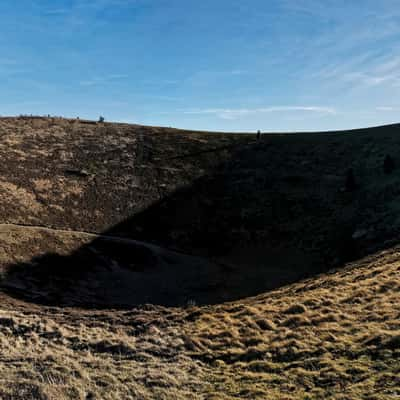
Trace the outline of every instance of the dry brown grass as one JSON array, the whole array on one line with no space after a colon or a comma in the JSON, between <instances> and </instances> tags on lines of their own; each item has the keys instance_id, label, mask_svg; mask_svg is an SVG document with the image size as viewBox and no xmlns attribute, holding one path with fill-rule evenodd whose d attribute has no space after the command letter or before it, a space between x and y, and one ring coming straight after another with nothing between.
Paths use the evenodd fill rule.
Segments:
<instances>
[{"instance_id":1,"label":"dry brown grass","mask_svg":"<svg viewBox=\"0 0 400 400\"><path fill-rule=\"evenodd\" d=\"M0 393L3 398L61 399L270 399L396 399L400 394L400 279L400 250L394 248L351 265L340 271L305 281L244 301L215 306L168 309L151 306L124 311L87 311L72 309L45 308L22 303L4 297L0 314Z\"/></svg>"},{"instance_id":2,"label":"dry brown grass","mask_svg":"<svg viewBox=\"0 0 400 400\"><path fill-rule=\"evenodd\" d=\"M63 255L73 251L89 237L77 232L66 233L63 229L99 232L132 216L184 185L189 185L227 161L222 178L213 180L215 199L208 199L209 183L205 184L198 204L185 197L181 203L171 202L174 211L181 204L190 206L177 226L174 216L164 215L164 239L170 235L175 245L196 249L198 228L205 237L214 221L206 219L204 225L186 225L187 217L220 205L215 213L222 222L215 241L223 240L233 247L222 261L235 261L242 274L237 286L267 281L265 275L251 275L264 269L248 269L264 258L273 266L280 261L275 273L293 272L294 259L299 259L297 266L309 272L308 257L299 257L296 251L302 248L308 254L325 251L321 262L339 266L336 239L329 234L342 224L354 220L351 233L366 230L365 255L374 246L397 237L400 230L398 215L398 184L394 176L382 177L381 164L385 154L400 149L398 127L351 135L269 135L261 144L244 135L216 135L137 126L100 124L60 119L0 119L0 153L2 157L0 189L0 258L0 264L17 263L51 250ZM213 306L177 308L145 306L124 310L89 311L75 308L47 307L21 302L0 292L0 399L7 399L252 399L376 399L398 399L400 395L400 249L395 247L338 270L258 296ZM355 168L360 185L359 194L342 192L343 175L348 165ZM27 224L60 228L59 236L42 229L40 242L30 229L12 224ZM236 172L224 191L218 189L232 171ZM67 174L72 169L78 172L85 171L85 180ZM159 218L149 230L159 233ZM246 150L229 153L224 146ZM279 251L279 246L287 239L293 240Z\"/></svg>"},{"instance_id":3,"label":"dry brown grass","mask_svg":"<svg viewBox=\"0 0 400 400\"><path fill-rule=\"evenodd\" d=\"M232 397L297 399L316 398L354 399L365 398L387 399L400 397L400 315L399 294L400 258L399 249L393 249L350 266L343 270L286 287L268 294L247 300L241 304L223 305L207 311L201 310L195 321L187 325L188 335L196 345L190 354L214 368L210 376L217 388L226 387L225 394Z\"/></svg>"}]
</instances>

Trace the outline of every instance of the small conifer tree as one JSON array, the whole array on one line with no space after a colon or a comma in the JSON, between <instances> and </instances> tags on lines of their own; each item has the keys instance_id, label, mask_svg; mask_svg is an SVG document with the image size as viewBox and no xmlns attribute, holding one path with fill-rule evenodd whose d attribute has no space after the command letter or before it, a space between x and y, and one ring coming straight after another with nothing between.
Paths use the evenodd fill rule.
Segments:
<instances>
[{"instance_id":1,"label":"small conifer tree","mask_svg":"<svg viewBox=\"0 0 400 400\"><path fill-rule=\"evenodd\" d=\"M350 167L347 171L346 176L346 180L345 185L346 191L354 191L356 188L356 184L353 169L351 168Z\"/></svg>"},{"instance_id":2,"label":"small conifer tree","mask_svg":"<svg viewBox=\"0 0 400 400\"><path fill-rule=\"evenodd\" d=\"M392 173L395 168L395 164L393 159L390 155L386 155L385 160L384 158L383 169L385 174L388 175Z\"/></svg>"}]
</instances>

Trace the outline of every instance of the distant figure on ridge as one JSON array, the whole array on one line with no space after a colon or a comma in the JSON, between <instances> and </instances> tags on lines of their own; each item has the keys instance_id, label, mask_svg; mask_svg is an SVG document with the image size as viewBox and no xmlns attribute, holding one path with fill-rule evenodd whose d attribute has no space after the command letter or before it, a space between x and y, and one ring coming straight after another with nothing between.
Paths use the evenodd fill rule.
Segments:
<instances>
[{"instance_id":1,"label":"distant figure on ridge","mask_svg":"<svg viewBox=\"0 0 400 400\"><path fill-rule=\"evenodd\" d=\"M345 187L346 191L354 191L356 188L356 184L354 176L354 173L352 168L347 169L346 178Z\"/></svg>"},{"instance_id":2,"label":"distant figure on ridge","mask_svg":"<svg viewBox=\"0 0 400 400\"><path fill-rule=\"evenodd\" d=\"M257 140L260 140L261 138L261 132L259 129L257 132Z\"/></svg>"},{"instance_id":3,"label":"distant figure on ridge","mask_svg":"<svg viewBox=\"0 0 400 400\"><path fill-rule=\"evenodd\" d=\"M390 155L386 155L385 160L384 158L383 169L385 174L388 175L392 173L395 168L395 164L393 159Z\"/></svg>"}]
</instances>

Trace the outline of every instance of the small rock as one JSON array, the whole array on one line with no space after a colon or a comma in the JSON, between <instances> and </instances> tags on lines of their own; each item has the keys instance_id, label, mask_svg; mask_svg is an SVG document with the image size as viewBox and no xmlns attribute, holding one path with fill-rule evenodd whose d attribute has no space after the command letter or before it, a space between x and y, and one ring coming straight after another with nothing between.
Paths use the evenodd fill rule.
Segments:
<instances>
[{"instance_id":1,"label":"small rock","mask_svg":"<svg viewBox=\"0 0 400 400\"><path fill-rule=\"evenodd\" d=\"M81 170L67 169L66 171L65 169L65 174L73 176L82 177L88 177L90 175L87 171L83 169Z\"/></svg>"}]
</instances>

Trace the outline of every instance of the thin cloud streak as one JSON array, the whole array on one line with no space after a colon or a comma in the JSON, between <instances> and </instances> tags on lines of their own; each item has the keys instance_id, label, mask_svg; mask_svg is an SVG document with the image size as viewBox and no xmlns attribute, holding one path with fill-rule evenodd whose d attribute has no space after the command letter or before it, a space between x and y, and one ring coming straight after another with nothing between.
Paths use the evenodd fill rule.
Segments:
<instances>
[{"instance_id":1,"label":"thin cloud streak","mask_svg":"<svg viewBox=\"0 0 400 400\"><path fill-rule=\"evenodd\" d=\"M218 108L204 109L184 110L180 111L184 114L195 114L199 115L204 114L212 114L216 115L221 118L226 119L234 119L250 115L258 114L294 112L307 113L314 113L332 115L337 113L336 109L331 107L311 106L274 106L270 107L249 109L244 108L242 109L230 109Z\"/></svg>"},{"instance_id":2,"label":"thin cloud streak","mask_svg":"<svg viewBox=\"0 0 400 400\"><path fill-rule=\"evenodd\" d=\"M397 111L395 112L400 111L400 107L384 106L379 106L381 107L376 107L376 111L391 112L395 111Z\"/></svg>"},{"instance_id":3,"label":"thin cloud streak","mask_svg":"<svg viewBox=\"0 0 400 400\"><path fill-rule=\"evenodd\" d=\"M113 82L126 79L128 78L128 75L120 74L115 74L110 76L102 77L97 77L86 80L81 81L78 83L82 86L93 86L106 84L110 82Z\"/></svg>"}]
</instances>

